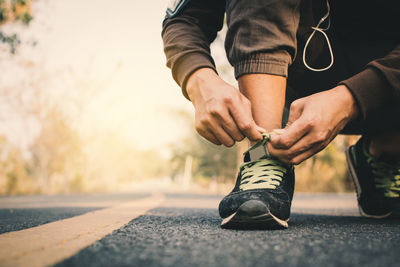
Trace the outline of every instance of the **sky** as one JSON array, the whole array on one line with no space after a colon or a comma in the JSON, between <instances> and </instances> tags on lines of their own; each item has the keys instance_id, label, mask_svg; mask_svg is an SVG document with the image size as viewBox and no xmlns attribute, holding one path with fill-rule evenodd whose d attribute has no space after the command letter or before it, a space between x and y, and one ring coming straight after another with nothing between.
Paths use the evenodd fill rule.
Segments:
<instances>
[{"instance_id":1,"label":"sky","mask_svg":"<svg viewBox=\"0 0 400 267\"><path fill-rule=\"evenodd\" d=\"M50 26L50 30L43 32L43 38L39 39L45 49L50 64L58 65L63 64L71 66L79 72L82 66L86 66L92 62L92 79L100 81L105 77L110 77L102 93L91 105L87 110L85 119L91 122L82 124L100 128L99 130L112 128L116 130L127 139L144 148L167 143L180 136L178 128L174 126L174 119L165 113L172 108L192 110L189 102L182 97L180 90L171 77L170 71L165 65L165 58L162 47L161 26L168 2L164 0L146 1L119 0L115 1L93 0L58 0L51 3L52 14L47 22Z\"/></svg>"},{"instance_id":2,"label":"sky","mask_svg":"<svg viewBox=\"0 0 400 267\"><path fill-rule=\"evenodd\" d=\"M85 111L80 119L80 125L88 131L104 131L112 129L124 138L141 148L150 148L160 145L164 145L181 137L182 127L177 127L177 120L168 114L170 109L183 109L193 112L192 104L182 96L181 90L173 81L170 71L165 65L165 57L163 51L161 35L161 26L168 0L143 1L121 0L110 1L100 0L57 0L44 2L39 0L33 7L33 14L35 18L26 30L26 34L37 40L37 45L32 51L40 57L46 70L69 69L77 76L84 76L91 82L102 85L103 89L85 104ZM68 78L61 75L53 85L67 91Z\"/></svg>"},{"instance_id":3,"label":"sky","mask_svg":"<svg viewBox=\"0 0 400 267\"><path fill-rule=\"evenodd\" d=\"M102 87L93 97L85 100L83 113L75 118L80 130L90 136L94 133L104 133L112 131L137 147L145 149L163 146L180 139L185 131L181 121L172 115L171 110L186 110L194 116L194 110L191 103L184 98L179 87L174 81L170 71L165 65L166 61L162 45L161 30L166 8L170 0L137 1L136 0L35 0L32 9L34 19L28 27L17 28L23 40L33 40L38 44L34 47L22 46L18 57L32 59L41 70L52 77L50 82L42 88L58 96L61 105L66 92L76 92L78 98L83 98L92 86ZM9 129L13 125L13 132L20 132L20 136L12 134L17 143L29 144L28 131L33 136L39 132L27 118L19 119L11 108L9 113L3 111L10 119L8 124L4 122L0 126L0 134L3 128ZM16 79L16 71L11 68L11 63L4 60L0 63L0 67L10 73L0 78L0 83L4 84L4 77L8 76L12 86L23 80ZM221 41L211 47L217 63L226 66L227 62ZM76 78L83 79L84 83L76 91ZM39 75L38 67L26 75ZM19 129L16 125L18 121L24 121ZM226 76L229 81L235 80L230 76ZM20 117L27 116L21 113Z\"/></svg>"}]
</instances>

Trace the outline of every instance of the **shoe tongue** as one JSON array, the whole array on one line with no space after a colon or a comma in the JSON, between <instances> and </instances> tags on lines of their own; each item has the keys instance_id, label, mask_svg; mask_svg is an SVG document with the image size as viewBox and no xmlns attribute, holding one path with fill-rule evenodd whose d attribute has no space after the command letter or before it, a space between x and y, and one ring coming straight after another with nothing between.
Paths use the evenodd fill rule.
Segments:
<instances>
[{"instance_id":1,"label":"shoe tongue","mask_svg":"<svg viewBox=\"0 0 400 267\"><path fill-rule=\"evenodd\" d=\"M245 162L258 160L262 158L266 158L271 157L271 156L266 146L266 142L270 140L270 134L266 133L262 133L263 139L258 142L252 146L246 151L245 156Z\"/></svg>"},{"instance_id":2,"label":"shoe tongue","mask_svg":"<svg viewBox=\"0 0 400 267\"><path fill-rule=\"evenodd\" d=\"M270 157L269 153L267 149L264 145L259 145L261 146L256 147L245 154L245 158L244 160L245 162L249 161L253 161L258 160L265 157Z\"/></svg>"}]
</instances>

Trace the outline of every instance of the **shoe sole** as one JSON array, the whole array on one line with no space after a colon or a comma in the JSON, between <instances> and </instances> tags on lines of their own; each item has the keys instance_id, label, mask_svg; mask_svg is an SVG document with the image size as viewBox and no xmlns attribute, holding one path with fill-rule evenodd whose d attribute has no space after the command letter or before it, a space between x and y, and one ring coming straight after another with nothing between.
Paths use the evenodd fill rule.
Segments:
<instances>
[{"instance_id":1,"label":"shoe sole","mask_svg":"<svg viewBox=\"0 0 400 267\"><path fill-rule=\"evenodd\" d=\"M359 200L362 192L358 176L357 176L350 153L350 149L354 146L350 146L346 151L346 159L348 167L350 174L351 177L356 190L358 203L358 208L361 215L362 216L368 218L379 219L383 219L389 217L392 213L392 212L382 215L375 215L367 214L362 208L359 203Z\"/></svg>"},{"instance_id":2,"label":"shoe sole","mask_svg":"<svg viewBox=\"0 0 400 267\"><path fill-rule=\"evenodd\" d=\"M232 229L241 229L248 230L252 229L254 230L258 229L262 230L271 229L277 229L288 228L288 220L282 220L273 215L264 203L258 200L249 200L241 205L236 212L231 215L223 220L221 224L221 228Z\"/></svg>"}]
</instances>

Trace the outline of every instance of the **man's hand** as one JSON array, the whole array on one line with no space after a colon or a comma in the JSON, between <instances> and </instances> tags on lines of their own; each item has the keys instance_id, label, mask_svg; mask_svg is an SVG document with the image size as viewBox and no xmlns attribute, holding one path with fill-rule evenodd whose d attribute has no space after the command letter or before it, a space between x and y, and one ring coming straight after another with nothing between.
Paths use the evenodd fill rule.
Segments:
<instances>
[{"instance_id":1,"label":"man's hand","mask_svg":"<svg viewBox=\"0 0 400 267\"><path fill-rule=\"evenodd\" d=\"M222 144L228 147L234 146L235 141L241 141L246 137L253 141L257 141L262 139L261 131L266 131L255 124L252 114L250 101L236 89L221 79L212 69L206 68L202 68L193 73L188 80L186 88L189 97L195 108L195 128L199 134L211 142L218 145Z\"/></svg>"},{"instance_id":2,"label":"man's hand","mask_svg":"<svg viewBox=\"0 0 400 267\"><path fill-rule=\"evenodd\" d=\"M354 98L348 89L343 84L330 90L314 94L307 97L296 100L291 105L288 125L282 130L277 130L278 134L273 134L268 148L270 153L287 163L298 164L325 148L344 127L351 120L357 116L358 110Z\"/></svg>"}]
</instances>

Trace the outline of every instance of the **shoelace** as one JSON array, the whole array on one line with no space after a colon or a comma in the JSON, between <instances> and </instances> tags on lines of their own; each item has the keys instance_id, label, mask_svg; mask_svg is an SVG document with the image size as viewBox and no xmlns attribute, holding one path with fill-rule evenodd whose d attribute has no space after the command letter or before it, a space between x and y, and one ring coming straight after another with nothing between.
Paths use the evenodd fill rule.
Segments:
<instances>
[{"instance_id":1,"label":"shoelace","mask_svg":"<svg viewBox=\"0 0 400 267\"><path fill-rule=\"evenodd\" d=\"M263 140L262 140L247 150L245 153L247 153L256 148L262 145L265 149L265 156L257 160L246 162L241 165L241 179L239 188L242 190L261 189L276 189L282 182L283 178L287 171L286 165L278 160L271 158L265 146L266 142L270 140L270 134L263 134Z\"/></svg>"},{"instance_id":2,"label":"shoelace","mask_svg":"<svg viewBox=\"0 0 400 267\"><path fill-rule=\"evenodd\" d=\"M382 188L386 192L384 193L386 197L400 197L400 165L390 164L382 161L378 161L371 156L368 152L366 146L364 146L364 154L366 155L368 164L371 166L374 179L377 188Z\"/></svg>"}]
</instances>

